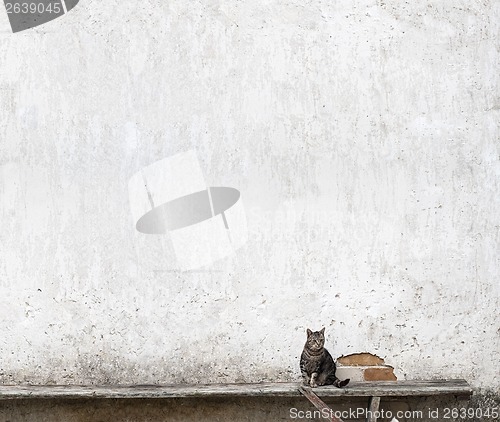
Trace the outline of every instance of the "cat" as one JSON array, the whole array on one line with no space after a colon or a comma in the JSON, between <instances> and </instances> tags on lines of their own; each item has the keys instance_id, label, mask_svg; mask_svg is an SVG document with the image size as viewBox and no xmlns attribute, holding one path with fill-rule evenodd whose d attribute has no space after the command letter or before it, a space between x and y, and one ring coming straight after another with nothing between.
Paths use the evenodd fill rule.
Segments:
<instances>
[{"instance_id":1,"label":"cat","mask_svg":"<svg viewBox=\"0 0 500 422\"><path fill-rule=\"evenodd\" d=\"M300 367L304 383L312 388L325 385L333 385L339 388L346 386L349 383L350 379L342 381L336 377L336 365L331 355L324 346L325 340L324 334L325 328L319 331L313 332L307 328L307 339L300 360Z\"/></svg>"}]
</instances>

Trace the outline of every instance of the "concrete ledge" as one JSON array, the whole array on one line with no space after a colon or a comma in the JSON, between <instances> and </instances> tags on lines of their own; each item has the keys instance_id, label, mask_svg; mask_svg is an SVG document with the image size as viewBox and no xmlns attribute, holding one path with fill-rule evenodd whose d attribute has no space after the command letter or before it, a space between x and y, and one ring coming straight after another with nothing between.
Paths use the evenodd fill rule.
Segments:
<instances>
[{"instance_id":1,"label":"concrete ledge","mask_svg":"<svg viewBox=\"0 0 500 422\"><path fill-rule=\"evenodd\" d=\"M164 385L140 385L88 386L69 385L39 386L24 385L0 386L0 400L51 399L157 399L201 397L255 397L259 396L276 397L297 397L301 396L298 383L254 383L252 384L186 384ZM447 395L468 396L472 395L472 387L464 380L434 380L432 381L414 381L354 382L345 388L340 389L330 386L320 387L313 390L316 394L326 397L370 397L374 396L383 397L428 396Z\"/></svg>"}]
</instances>

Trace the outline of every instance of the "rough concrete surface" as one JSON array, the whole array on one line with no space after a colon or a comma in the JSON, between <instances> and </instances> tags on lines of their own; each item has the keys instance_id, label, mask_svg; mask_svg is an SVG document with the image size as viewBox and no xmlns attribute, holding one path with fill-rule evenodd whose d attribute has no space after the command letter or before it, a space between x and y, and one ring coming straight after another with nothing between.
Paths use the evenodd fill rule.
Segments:
<instances>
[{"instance_id":1,"label":"rough concrete surface","mask_svg":"<svg viewBox=\"0 0 500 422\"><path fill-rule=\"evenodd\" d=\"M307 329L326 327L327 347L334 356L363 352L375 353L393 367L398 379L462 378L496 396L500 389L500 258L500 144L499 47L500 5L498 1L435 0L411 2L391 0L319 1L280 0L232 1L108 1L82 0L69 14L36 28L12 34L5 12L0 14L0 383L53 384L298 381L298 362ZM145 235L134 230L127 190L128 179L143 167L170 155L195 148L209 186L232 186L240 191L248 220L249 240L234 256L195 271L178 271L169 236Z\"/></svg>"}]
</instances>

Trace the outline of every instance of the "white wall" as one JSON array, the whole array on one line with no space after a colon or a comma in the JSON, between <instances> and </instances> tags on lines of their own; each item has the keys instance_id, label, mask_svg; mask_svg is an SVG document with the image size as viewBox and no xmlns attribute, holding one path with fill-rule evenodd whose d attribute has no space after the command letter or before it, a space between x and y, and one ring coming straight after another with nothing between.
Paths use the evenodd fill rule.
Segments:
<instances>
[{"instance_id":1,"label":"white wall","mask_svg":"<svg viewBox=\"0 0 500 422\"><path fill-rule=\"evenodd\" d=\"M500 388L499 255L500 238L499 43L500 3L493 1L308 1L103 1L83 0L69 15L32 30L12 35L4 12L0 19L0 382L116 383L249 381L298 379L298 361L307 328L326 326L328 346L335 356L362 351L377 353L396 368L399 378L464 377L477 387ZM238 187L247 213L250 240L235 256L195 272L177 272L168 237L149 237L134 230L126 186L132 174L158 159L195 148L210 185Z\"/></svg>"}]
</instances>

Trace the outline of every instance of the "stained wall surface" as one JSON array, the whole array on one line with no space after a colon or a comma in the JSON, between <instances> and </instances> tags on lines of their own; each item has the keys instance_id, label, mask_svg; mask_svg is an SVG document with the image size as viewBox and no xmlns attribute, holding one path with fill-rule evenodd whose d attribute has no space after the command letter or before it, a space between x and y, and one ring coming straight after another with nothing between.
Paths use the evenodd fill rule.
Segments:
<instances>
[{"instance_id":1,"label":"stained wall surface","mask_svg":"<svg viewBox=\"0 0 500 422\"><path fill-rule=\"evenodd\" d=\"M500 351L500 154L499 41L500 3L493 1L437 0L406 2L393 0L323 1L108 1L82 0L71 12L40 27L12 34L5 14L0 9L0 383L140 383L298 381L298 362L307 329L326 327L327 346L334 356L366 351L382 356L400 378L466 378L474 387L498 392ZM238 188L246 214L249 240L231 256L195 270L179 271L169 235L146 235L135 230L127 187L132 175L160 159L195 149L208 185Z\"/></svg>"}]
</instances>

